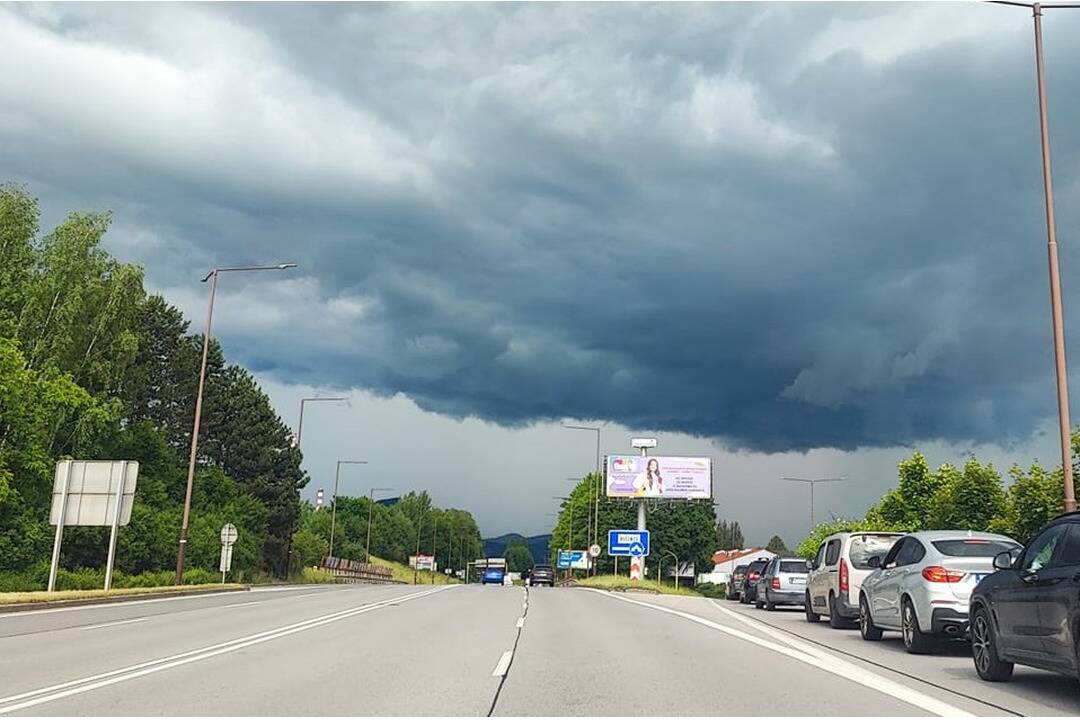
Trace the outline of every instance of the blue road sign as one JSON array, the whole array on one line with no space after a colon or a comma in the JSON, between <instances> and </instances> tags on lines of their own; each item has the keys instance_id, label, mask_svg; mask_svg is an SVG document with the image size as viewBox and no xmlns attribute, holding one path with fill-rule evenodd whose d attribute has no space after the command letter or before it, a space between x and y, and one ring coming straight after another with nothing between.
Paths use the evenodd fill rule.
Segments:
<instances>
[{"instance_id":1,"label":"blue road sign","mask_svg":"<svg viewBox=\"0 0 1080 720\"><path fill-rule=\"evenodd\" d=\"M608 556L649 556L650 542L650 533L646 530L609 530L608 541Z\"/></svg>"},{"instance_id":2,"label":"blue road sign","mask_svg":"<svg viewBox=\"0 0 1080 720\"><path fill-rule=\"evenodd\" d=\"M558 569L587 568L586 551L559 551L557 562Z\"/></svg>"}]
</instances>

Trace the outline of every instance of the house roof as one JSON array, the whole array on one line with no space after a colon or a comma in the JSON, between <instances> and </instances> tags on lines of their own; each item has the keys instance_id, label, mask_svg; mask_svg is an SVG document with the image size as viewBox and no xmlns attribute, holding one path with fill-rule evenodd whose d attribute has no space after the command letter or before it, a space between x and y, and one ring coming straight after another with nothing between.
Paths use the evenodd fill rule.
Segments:
<instances>
[{"instance_id":1,"label":"house roof","mask_svg":"<svg viewBox=\"0 0 1080 720\"><path fill-rule=\"evenodd\" d=\"M723 564L747 556L763 552L765 548L750 548L748 549L720 551L714 553L712 558L714 565Z\"/></svg>"}]
</instances>

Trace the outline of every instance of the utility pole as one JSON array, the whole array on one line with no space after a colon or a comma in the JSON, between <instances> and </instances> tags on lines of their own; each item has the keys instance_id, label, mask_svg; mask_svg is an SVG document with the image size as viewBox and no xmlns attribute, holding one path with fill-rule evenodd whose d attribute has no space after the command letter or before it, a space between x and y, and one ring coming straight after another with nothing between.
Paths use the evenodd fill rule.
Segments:
<instances>
[{"instance_id":1,"label":"utility pole","mask_svg":"<svg viewBox=\"0 0 1080 720\"><path fill-rule=\"evenodd\" d=\"M329 545L329 556L333 557L336 520L336 502L338 493L340 470L342 464L367 464L367 460L338 460L336 466L334 492L332 499L332 518L331 531Z\"/></svg>"},{"instance_id":2,"label":"utility pole","mask_svg":"<svg viewBox=\"0 0 1080 720\"><path fill-rule=\"evenodd\" d=\"M188 535L189 521L201 418L201 412L209 343L211 332L214 303L219 275L224 272L246 272L289 269L297 267L296 263L281 263L273 266L261 266L218 268L211 269L202 279L204 283L210 280L208 306L196 399L184 504L183 508L174 584L182 585Z\"/></svg>"},{"instance_id":3,"label":"utility pole","mask_svg":"<svg viewBox=\"0 0 1080 720\"><path fill-rule=\"evenodd\" d=\"M844 477L811 479L806 478L784 477L780 480L792 482L801 482L810 486L810 531L812 532L816 526L814 508L814 488L817 483L828 482L838 482L848 480Z\"/></svg>"},{"instance_id":4,"label":"utility pole","mask_svg":"<svg viewBox=\"0 0 1080 720\"><path fill-rule=\"evenodd\" d=\"M370 554L371 532L373 519L374 495L375 492L388 492L393 491L393 488L371 488L369 491L369 514L367 526L365 553L365 563L370 563Z\"/></svg>"},{"instance_id":5,"label":"utility pole","mask_svg":"<svg viewBox=\"0 0 1080 720\"><path fill-rule=\"evenodd\" d=\"M657 444L656 438L633 438L631 442L632 447L640 449L642 458L645 463L646 475L648 470L647 450L651 447L655 448ZM630 580L639 581L644 577L644 556L632 556L630 564ZM642 531L647 530L645 497L638 498L637 511L637 530Z\"/></svg>"}]
</instances>

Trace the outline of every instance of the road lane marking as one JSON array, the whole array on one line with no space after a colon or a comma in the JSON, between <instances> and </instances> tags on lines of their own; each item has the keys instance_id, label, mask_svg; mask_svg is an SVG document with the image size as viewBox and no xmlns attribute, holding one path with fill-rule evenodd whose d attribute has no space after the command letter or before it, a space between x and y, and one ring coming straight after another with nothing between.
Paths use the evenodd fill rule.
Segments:
<instances>
[{"instance_id":1,"label":"road lane marking","mask_svg":"<svg viewBox=\"0 0 1080 720\"><path fill-rule=\"evenodd\" d=\"M492 677L504 677L513 658L513 650L508 650L503 653L494 669L492 673Z\"/></svg>"},{"instance_id":2,"label":"road lane marking","mask_svg":"<svg viewBox=\"0 0 1080 720\"><path fill-rule=\"evenodd\" d=\"M252 605L259 604L265 601L260 600L256 601L252 601L237 603L230 604L222 606L224 610L224 608L232 608Z\"/></svg>"},{"instance_id":3,"label":"road lane marking","mask_svg":"<svg viewBox=\"0 0 1080 720\"><path fill-rule=\"evenodd\" d=\"M521 628L523 627L525 621L525 617L523 616L517 620L516 627L520 629Z\"/></svg>"},{"instance_id":4,"label":"road lane marking","mask_svg":"<svg viewBox=\"0 0 1080 720\"><path fill-rule=\"evenodd\" d=\"M197 593L173 597L132 600L126 600L83 605L76 605L64 607L33 610L12 611L0 614L0 620L8 618L14 618L45 614L76 611L82 611L106 608L128 607L133 605L198 599L215 598L234 593L245 593L250 591L244 590L226 590L228 591Z\"/></svg>"},{"instance_id":5,"label":"road lane marking","mask_svg":"<svg viewBox=\"0 0 1080 720\"><path fill-rule=\"evenodd\" d=\"M812 653L787 644L779 644L690 613L663 606L622 597L606 591L589 588L583 589L601 594L619 601L641 606L686 619L786 656L872 689L936 715L970 717L971 713L864 669L830 654L815 649Z\"/></svg>"},{"instance_id":6,"label":"road lane marking","mask_svg":"<svg viewBox=\"0 0 1080 720\"><path fill-rule=\"evenodd\" d=\"M80 630L88 630L111 627L140 622L146 619L144 618L136 618L132 619L122 620L99 624L81 627Z\"/></svg>"},{"instance_id":7,"label":"road lane marking","mask_svg":"<svg viewBox=\"0 0 1080 720\"><path fill-rule=\"evenodd\" d=\"M224 642L110 671L6 697L0 698L0 715L14 712L165 670L205 659L304 631L391 605L435 594L454 586L443 586L434 589L363 605Z\"/></svg>"}]
</instances>

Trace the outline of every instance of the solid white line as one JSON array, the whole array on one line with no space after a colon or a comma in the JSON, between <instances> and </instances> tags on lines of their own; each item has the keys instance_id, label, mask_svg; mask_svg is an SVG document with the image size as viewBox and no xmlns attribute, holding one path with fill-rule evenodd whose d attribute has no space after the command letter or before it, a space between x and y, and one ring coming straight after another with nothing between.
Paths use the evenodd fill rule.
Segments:
<instances>
[{"instance_id":1,"label":"solid white line","mask_svg":"<svg viewBox=\"0 0 1080 720\"><path fill-rule=\"evenodd\" d=\"M88 630L111 627L139 622L145 620L145 618L136 618L132 619L122 620L83 627L79 628L81 630Z\"/></svg>"},{"instance_id":2,"label":"solid white line","mask_svg":"<svg viewBox=\"0 0 1080 720\"><path fill-rule=\"evenodd\" d=\"M0 619L24 617L28 616L64 612L92 610L106 608L126 607L134 605L197 599L203 599L209 597L220 597L228 594L249 592L242 590L230 590L232 591L198 593L173 597L125 600L121 601L35 610L13 611L0 614Z\"/></svg>"},{"instance_id":3,"label":"solid white line","mask_svg":"<svg viewBox=\"0 0 1080 720\"><path fill-rule=\"evenodd\" d=\"M492 676L495 677L501 677L505 675L507 671L513 656L513 650L508 650L503 653L493 671Z\"/></svg>"},{"instance_id":4,"label":"solid white line","mask_svg":"<svg viewBox=\"0 0 1080 720\"><path fill-rule=\"evenodd\" d=\"M930 696L864 669L830 654L816 650L810 652L794 647L792 643L779 644L689 613L662 606L622 597L605 591L585 588L620 601L642 606L680 617L738 638L847 679L939 716L971 716L968 712ZM745 622L747 618L727 611Z\"/></svg>"},{"instance_id":5,"label":"solid white line","mask_svg":"<svg viewBox=\"0 0 1080 720\"><path fill-rule=\"evenodd\" d=\"M445 586L426 591L393 598L352 608L236 639L111 671L26 692L0 699L0 714L6 714L78 694L175 667L191 663L265 642L381 608L392 604L404 602L440 592L452 586ZM25 702L16 702L28 698Z\"/></svg>"},{"instance_id":6,"label":"solid white line","mask_svg":"<svg viewBox=\"0 0 1080 720\"><path fill-rule=\"evenodd\" d=\"M516 626L519 629L523 627L525 621L525 617L519 617L517 621Z\"/></svg>"},{"instance_id":7,"label":"solid white line","mask_svg":"<svg viewBox=\"0 0 1080 720\"><path fill-rule=\"evenodd\" d=\"M230 604L222 606L222 608L232 608L246 606L250 605L259 604L265 601L261 600L252 601L237 603Z\"/></svg>"}]
</instances>

